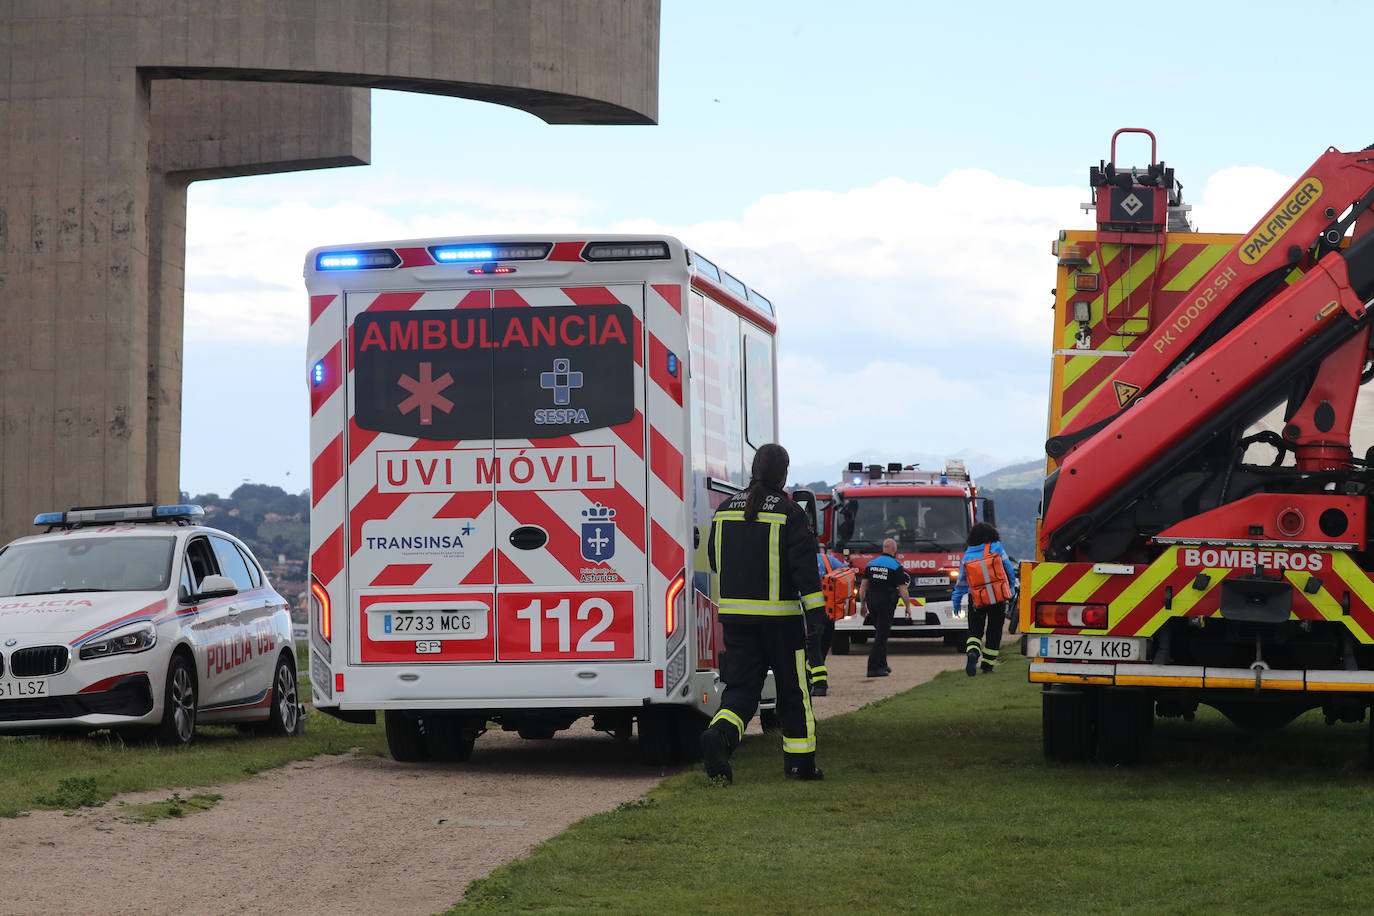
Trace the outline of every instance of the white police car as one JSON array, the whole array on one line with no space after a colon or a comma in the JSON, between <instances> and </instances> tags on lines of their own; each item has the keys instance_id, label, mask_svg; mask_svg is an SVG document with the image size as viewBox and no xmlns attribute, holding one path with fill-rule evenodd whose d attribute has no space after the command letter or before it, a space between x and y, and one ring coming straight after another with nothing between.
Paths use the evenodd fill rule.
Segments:
<instances>
[{"instance_id":1,"label":"white police car","mask_svg":"<svg viewBox=\"0 0 1374 916\"><path fill-rule=\"evenodd\" d=\"M298 734L304 713L298 699L294 640L286 601L272 588L251 552L231 534L192 523L205 514L199 505L93 507L38 515L34 524L48 526L46 533L14 540L0 552L0 732L145 727L163 744L189 744L197 724L261 724L269 733Z\"/></svg>"}]
</instances>

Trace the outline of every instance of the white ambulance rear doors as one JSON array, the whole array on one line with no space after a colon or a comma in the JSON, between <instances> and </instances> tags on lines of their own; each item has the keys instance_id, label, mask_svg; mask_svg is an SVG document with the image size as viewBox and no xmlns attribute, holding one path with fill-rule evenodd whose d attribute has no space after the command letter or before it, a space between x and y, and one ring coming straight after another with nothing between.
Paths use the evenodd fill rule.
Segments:
<instances>
[{"instance_id":1,"label":"white ambulance rear doors","mask_svg":"<svg viewBox=\"0 0 1374 916\"><path fill-rule=\"evenodd\" d=\"M350 615L357 637L349 643L354 663L506 663L630 661L646 659L646 486L643 349L644 285L347 293L350 371L348 507Z\"/></svg>"}]
</instances>

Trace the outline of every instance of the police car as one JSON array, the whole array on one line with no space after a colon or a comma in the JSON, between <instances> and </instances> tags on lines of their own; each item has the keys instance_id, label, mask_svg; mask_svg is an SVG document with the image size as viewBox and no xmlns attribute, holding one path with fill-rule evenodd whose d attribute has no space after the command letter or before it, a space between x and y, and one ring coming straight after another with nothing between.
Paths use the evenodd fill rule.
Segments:
<instances>
[{"instance_id":1,"label":"police car","mask_svg":"<svg viewBox=\"0 0 1374 916\"><path fill-rule=\"evenodd\" d=\"M193 505L89 507L37 515L35 521L46 533L16 539L0 550L0 733L133 727L153 734L162 744L189 744L198 724L255 724L272 734L299 734L304 710L298 700L295 649L286 601L272 588L251 552L230 534L196 524L205 511Z\"/></svg>"}]
</instances>

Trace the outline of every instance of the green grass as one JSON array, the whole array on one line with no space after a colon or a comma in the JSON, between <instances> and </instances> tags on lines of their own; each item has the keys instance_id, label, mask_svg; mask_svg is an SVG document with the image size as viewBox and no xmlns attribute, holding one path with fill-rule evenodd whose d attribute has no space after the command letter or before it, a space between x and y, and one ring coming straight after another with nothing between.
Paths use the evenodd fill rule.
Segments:
<instances>
[{"instance_id":1,"label":"green grass","mask_svg":"<svg viewBox=\"0 0 1374 916\"><path fill-rule=\"evenodd\" d=\"M778 737L749 738L734 756L735 785L713 786L696 767L672 776L640 802L585 819L520 860L470 884L459 910L768 913L827 912L1204 913L1280 913L1368 910L1374 887L1367 859L1374 840L1374 777L1364 768L1365 726L1327 727L1313 714L1274 734L1250 735L1204 710L1193 723L1165 719L1156 724L1156 764L1132 769L1047 764L1041 755L1038 689L1027 683L1025 661L1013 655L995 676L967 679L961 671L942 674L931 683L821 724L819 762L827 773L824 783L784 782Z\"/></svg>"},{"instance_id":2,"label":"green grass","mask_svg":"<svg viewBox=\"0 0 1374 916\"><path fill-rule=\"evenodd\" d=\"M120 820L130 823L153 823L162 818L182 818L191 813L210 810L224 797L219 793L196 793L185 799L177 791L163 801L132 805L120 804Z\"/></svg>"},{"instance_id":3,"label":"green grass","mask_svg":"<svg viewBox=\"0 0 1374 916\"><path fill-rule=\"evenodd\" d=\"M366 726L348 724L313 710L308 713L306 735L291 738L265 737L242 733L231 727L198 727L194 743L184 748L164 748L150 742L127 742L113 732L101 731L82 737L40 736L0 737L0 817L13 817L33 809L68 809L101 805L116 794L161 788L210 786L245 779L263 771L324 754L339 754L357 746L365 753L387 753L382 725ZM308 683L301 677L302 699L308 699Z\"/></svg>"}]
</instances>

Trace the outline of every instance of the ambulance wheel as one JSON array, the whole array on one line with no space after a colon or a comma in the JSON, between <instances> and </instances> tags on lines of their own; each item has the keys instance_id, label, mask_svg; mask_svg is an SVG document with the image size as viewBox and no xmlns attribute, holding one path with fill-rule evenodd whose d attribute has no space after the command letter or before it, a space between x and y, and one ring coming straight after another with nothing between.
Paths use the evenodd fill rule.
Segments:
<instances>
[{"instance_id":1,"label":"ambulance wheel","mask_svg":"<svg viewBox=\"0 0 1374 916\"><path fill-rule=\"evenodd\" d=\"M443 713L423 716L426 749L430 760L440 762L467 762L471 757L476 739L484 729L475 726L468 717Z\"/></svg>"},{"instance_id":2,"label":"ambulance wheel","mask_svg":"<svg viewBox=\"0 0 1374 916\"><path fill-rule=\"evenodd\" d=\"M709 718L695 708L678 707L673 710L674 725L673 730L674 747L671 752L675 763L684 764L696 761L700 758L700 733L709 725Z\"/></svg>"},{"instance_id":3,"label":"ambulance wheel","mask_svg":"<svg viewBox=\"0 0 1374 916\"><path fill-rule=\"evenodd\" d=\"M420 717L412 713L388 709L384 714L385 731L389 750L393 759L399 762L420 762L428 759L428 751L423 723Z\"/></svg>"},{"instance_id":4,"label":"ambulance wheel","mask_svg":"<svg viewBox=\"0 0 1374 916\"><path fill-rule=\"evenodd\" d=\"M848 655L850 652L851 644L850 635L847 633L834 632L830 650L833 655Z\"/></svg>"},{"instance_id":5,"label":"ambulance wheel","mask_svg":"<svg viewBox=\"0 0 1374 916\"><path fill-rule=\"evenodd\" d=\"M1154 705L1152 695L1142 690L1104 689L1097 700L1097 756L1101 762L1111 765L1131 765L1139 763L1146 757L1153 725Z\"/></svg>"},{"instance_id":6,"label":"ambulance wheel","mask_svg":"<svg viewBox=\"0 0 1374 916\"><path fill-rule=\"evenodd\" d=\"M1042 690L1042 740L1045 759L1056 762L1081 762L1092 758L1095 748L1096 694L1088 689L1047 685Z\"/></svg>"},{"instance_id":7,"label":"ambulance wheel","mask_svg":"<svg viewBox=\"0 0 1374 916\"><path fill-rule=\"evenodd\" d=\"M776 710L761 710L759 714L760 726L764 732L772 732L779 731L782 727L780 718Z\"/></svg>"},{"instance_id":8,"label":"ambulance wheel","mask_svg":"<svg viewBox=\"0 0 1374 916\"><path fill-rule=\"evenodd\" d=\"M268 734L288 737L303 733L303 717L299 701L296 669L289 655L283 652L278 658L274 674L269 716L264 731Z\"/></svg>"},{"instance_id":9,"label":"ambulance wheel","mask_svg":"<svg viewBox=\"0 0 1374 916\"><path fill-rule=\"evenodd\" d=\"M156 730L155 739L161 745L183 746L191 743L195 732L197 713L197 687L194 669L186 655L178 652L171 657L168 669L164 693L163 718Z\"/></svg>"},{"instance_id":10,"label":"ambulance wheel","mask_svg":"<svg viewBox=\"0 0 1374 916\"><path fill-rule=\"evenodd\" d=\"M950 648L962 651L967 643L967 633L948 633L943 635L942 640L944 646Z\"/></svg>"},{"instance_id":11,"label":"ambulance wheel","mask_svg":"<svg viewBox=\"0 0 1374 916\"><path fill-rule=\"evenodd\" d=\"M643 762L651 766L662 766L674 764L672 724L669 715L672 709L660 707L649 707L641 710L637 716L637 728L639 752Z\"/></svg>"}]
</instances>

